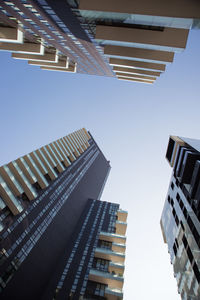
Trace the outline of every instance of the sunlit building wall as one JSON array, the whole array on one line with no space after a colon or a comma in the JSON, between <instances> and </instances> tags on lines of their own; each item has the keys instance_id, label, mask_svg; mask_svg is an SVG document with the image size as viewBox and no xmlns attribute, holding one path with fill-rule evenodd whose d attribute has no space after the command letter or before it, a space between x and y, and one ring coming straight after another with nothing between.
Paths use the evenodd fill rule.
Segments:
<instances>
[{"instance_id":1,"label":"sunlit building wall","mask_svg":"<svg viewBox=\"0 0 200 300\"><path fill-rule=\"evenodd\" d=\"M164 241L167 245L174 271L174 275L177 281L178 291L183 300L198 300L200 293L200 141L192 139L173 136L171 136L169 140L166 156L173 170L168 192L165 203L161 219L161 225Z\"/></svg>"}]
</instances>

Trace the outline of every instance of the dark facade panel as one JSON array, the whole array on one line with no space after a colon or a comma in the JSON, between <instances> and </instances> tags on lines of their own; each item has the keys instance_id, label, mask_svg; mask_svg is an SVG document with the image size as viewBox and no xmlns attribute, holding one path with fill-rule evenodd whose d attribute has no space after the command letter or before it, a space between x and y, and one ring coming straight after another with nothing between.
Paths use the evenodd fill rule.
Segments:
<instances>
[{"instance_id":1,"label":"dark facade panel","mask_svg":"<svg viewBox=\"0 0 200 300\"><path fill-rule=\"evenodd\" d=\"M93 140L90 141L91 146L68 168L53 182L49 186L44 192L46 196L38 203L37 202L43 193L40 193L39 197L35 199L29 209L30 211L23 221L17 225L13 232L3 239L1 243L3 249L10 249L11 253L5 261L1 260L3 263L0 267L1 273L6 277L8 272L13 276L1 294L1 299L44 299L49 299L48 295L53 294L56 287L52 284L52 280L56 282L60 274L63 264L63 256L72 248L74 235L77 229L77 226L81 227L81 221L88 204L88 199L98 199L101 190L110 167L109 163L94 144ZM30 252L21 264L16 258L20 250L25 247L30 239L39 228L38 234L42 236L36 242L37 236L34 236L35 244ZM11 248L27 229L28 234L23 239L19 246L16 244L14 249ZM43 225L44 220L48 220L49 215L52 219L48 226ZM89 167L81 179L80 175L83 172L89 163ZM33 223L42 212L42 215L34 225ZM12 265L15 260L15 267L12 271L11 267ZM60 204L60 209L56 209ZM35 202L37 205L33 208ZM41 233L44 227L45 231ZM18 218L22 217L19 214Z\"/></svg>"}]
</instances>

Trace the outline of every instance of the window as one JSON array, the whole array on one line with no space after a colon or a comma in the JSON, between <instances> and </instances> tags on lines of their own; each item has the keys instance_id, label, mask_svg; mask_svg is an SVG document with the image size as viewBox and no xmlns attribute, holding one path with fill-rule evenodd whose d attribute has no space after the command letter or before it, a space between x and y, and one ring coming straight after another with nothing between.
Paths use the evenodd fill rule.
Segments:
<instances>
[{"instance_id":1,"label":"window","mask_svg":"<svg viewBox=\"0 0 200 300\"><path fill-rule=\"evenodd\" d=\"M84 297L84 299L105 299L104 297L105 291L105 287L106 289L107 285L98 283L93 281L88 281L87 287Z\"/></svg>"},{"instance_id":2,"label":"window","mask_svg":"<svg viewBox=\"0 0 200 300\"><path fill-rule=\"evenodd\" d=\"M98 247L106 249L109 249L109 251L112 247L112 242L101 240L99 240L98 243Z\"/></svg>"},{"instance_id":3,"label":"window","mask_svg":"<svg viewBox=\"0 0 200 300\"><path fill-rule=\"evenodd\" d=\"M94 268L100 271L107 272L108 272L109 260L102 259L98 258L94 258L93 264L93 268Z\"/></svg>"}]
</instances>

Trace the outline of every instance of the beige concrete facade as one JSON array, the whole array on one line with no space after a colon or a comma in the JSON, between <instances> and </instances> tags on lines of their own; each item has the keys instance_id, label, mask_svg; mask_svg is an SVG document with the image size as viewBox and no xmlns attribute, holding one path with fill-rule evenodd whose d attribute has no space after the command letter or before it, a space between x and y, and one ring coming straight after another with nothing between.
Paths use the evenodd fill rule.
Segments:
<instances>
[{"instance_id":1,"label":"beige concrete facade","mask_svg":"<svg viewBox=\"0 0 200 300\"><path fill-rule=\"evenodd\" d=\"M139 74L148 76L159 77L161 73L162 72L152 71L140 69L133 69L122 67L115 67L113 68L114 72L120 73L131 74Z\"/></svg>"},{"instance_id":2,"label":"beige concrete facade","mask_svg":"<svg viewBox=\"0 0 200 300\"><path fill-rule=\"evenodd\" d=\"M118 279L114 277L116 276L111 276L108 278L102 275L105 275L100 272L99 272L100 274L96 273L98 274L92 274L92 271L89 275L89 280L104 284L108 285L111 289L112 288L122 289L123 285L123 281L121 280L116 280Z\"/></svg>"},{"instance_id":3,"label":"beige concrete facade","mask_svg":"<svg viewBox=\"0 0 200 300\"><path fill-rule=\"evenodd\" d=\"M46 53L43 55L24 54L20 53L12 53L12 57L16 59L31 60L39 61L52 62L56 62L57 64L58 60L58 56L56 52L54 53Z\"/></svg>"},{"instance_id":4,"label":"beige concrete facade","mask_svg":"<svg viewBox=\"0 0 200 300\"><path fill-rule=\"evenodd\" d=\"M126 249L126 246L123 244L112 243L112 250L116 252L125 253Z\"/></svg>"},{"instance_id":5,"label":"beige concrete facade","mask_svg":"<svg viewBox=\"0 0 200 300\"><path fill-rule=\"evenodd\" d=\"M48 171L48 174L51 180L55 180L57 177L57 176L51 165L49 163L46 157L41 149L39 149L35 151L40 160L45 167Z\"/></svg>"},{"instance_id":6,"label":"beige concrete facade","mask_svg":"<svg viewBox=\"0 0 200 300\"><path fill-rule=\"evenodd\" d=\"M14 176L10 169L8 167L9 166L4 166L0 167L0 176L5 180L8 185L12 190L12 191L15 196L20 196L23 190L21 186L18 183L18 186L15 182ZM8 169L9 169L9 174L6 170L7 167Z\"/></svg>"},{"instance_id":7,"label":"beige concrete facade","mask_svg":"<svg viewBox=\"0 0 200 300\"><path fill-rule=\"evenodd\" d=\"M63 138L53 142L22 157L4 166L0 167L0 196L3 202L14 215L19 213L24 209L22 208L18 198L24 197L30 200L34 200L37 196L37 192L35 187L42 189L46 188L48 185L47 179L51 181L55 180L58 176L57 173L62 173L76 158L73 153L74 152L79 156L81 155L77 148L83 152L88 148L81 145L81 140L78 136L77 131ZM78 131L81 136L84 136L85 145L90 138L85 132L83 128ZM73 152L70 150L73 149Z\"/></svg>"},{"instance_id":8,"label":"beige concrete facade","mask_svg":"<svg viewBox=\"0 0 200 300\"><path fill-rule=\"evenodd\" d=\"M145 29L131 28L114 26L107 26L97 25L96 30L96 34L95 38L98 39L103 40L123 42L130 43L134 43L137 48L140 44L145 45L153 45L165 47L172 47L180 49L185 49L189 30L184 29L170 28L165 28L162 30L151 30Z\"/></svg>"},{"instance_id":9,"label":"beige concrete facade","mask_svg":"<svg viewBox=\"0 0 200 300\"><path fill-rule=\"evenodd\" d=\"M164 72L166 67L165 64L150 63L146 62L137 61L125 59L110 58L109 61L110 65L111 65L114 67L125 67L134 69L135 68L142 69L146 69L146 70L150 69L151 70L155 70Z\"/></svg>"},{"instance_id":10,"label":"beige concrete facade","mask_svg":"<svg viewBox=\"0 0 200 300\"><path fill-rule=\"evenodd\" d=\"M108 251L107 253L105 252L100 252L97 247L95 253L95 257L105 259L105 260L109 260L115 263L121 263L123 264L125 260L125 255L117 255L117 252L113 252L113 253Z\"/></svg>"},{"instance_id":11,"label":"beige concrete facade","mask_svg":"<svg viewBox=\"0 0 200 300\"><path fill-rule=\"evenodd\" d=\"M66 72L70 72L75 73L76 71L76 67L74 66L69 66L68 68L56 67L52 67L54 66L49 67L45 66L46 67L41 67L42 70L55 71Z\"/></svg>"},{"instance_id":12,"label":"beige concrete facade","mask_svg":"<svg viewBox=\"0 0 200 300\"><path fill-rule=\"evenodd\" d=\"M105 292L106 299L121 300L123 299L123 293L122 291L124 280L123 276L125 267L124 263L125 261L125 252L126 248L125 244L126 240L125 235L127 226L126 222L127 218L127 212L122 210L117 210L117 218L115 224L115 229L116 233L104 232L100 232L99 239L99 246L95 250L94 258L94 263L93 267L90 271L89 275L89 279L98 283L106 284L107 286ZM103 268L104 271L101 271L103 266L106 265L106 269ZM120 219L124 221L120 221Z\"/></svg>"},{"instance_id":13,"label":"beige concrete facade","mask_svg":"<svg viewBox=\"0 0 200 300\"><path fill-rule=\"evenodd\" d=\"M144 79L135 77L135 76L134 74L130 75L132 74L117 74L119 73L116 74L118 78L123 78L128 80L129 79L137 80L141 80L147 83L154 83L155 81L156 80Z\"/></svg>"},{"instance_id":14,"label":"beige concrete facade","mask_svg":"<svg viewBox=\"0 0 200 300\"><path fill-rule=\"evenodd\" d=\"M23 53L21 52L28 54L34 54L43 55L44 53L44 46L41 44L26 42L22 44L14 43L2 43L1 41L0 46L0 50L4 50L9 51Z\"/></svg>"},{"instance_id":15,"label":"beige concrete facade","mask_svg":"<svg viewBox=\"0 0 200 300\"><path fill-rule=\"evenodd\" d=\"M37 179L37 181L41 187L43 189L47 187L48 185L48 183L45 178L38 170L39 169L32 158L31 157L30 155L26 155L23 157L26 162L30 168L32 172L33 172Z\"/></svg>"},{"instance_id":16,"label":"beige concrete facade","mask_svg":"<svg viewBox=\"0 0 200 300\"><path fill-rule=\"evenodd\" d=\"M137 75L136 73L131 74L129 73L116 72L116 75L119 76L133 77L139 79L149 80L152 81L156 80L156 77L150 76Z\"/></svg>"},{"instance_id":17,"label":"beige concrete facade","mask_svg":"<svg viewBox=\"0 0 200 300\"><path fill-rule=\"evenodd\" d=\"M104 240L107 241L121 244L125 244L126 242L126 238L123 236L118 235L114 234L109 235L105 235L104 232L101 232L99 238L100 240Z\"/></svg>"},{"instance_id":18,"label":"beige concrete facade","mask_svg":"<svg viewBox=\"0 0 200 300\"><path fill-rule=\"evenodd\" d=\"M80 0L79 9L84 10L89 10L109 12L113 12L134 14L156 16L161 16L181 18L195 18L200 19L200 2L197 0L170 0L166 1L154 0L148 1L150 0L136 0L132 1L128 0L100 0L102 1L94 0Z\"/></svg>"},{"instance_id":19,"label":"beige concrete facade","mask_svg":"<svg viewBox=\"0 0 200 300\"><path fill-rule=\"evenodd\" d=\"M42 174L44 175L48 173L48 170L42 162L40 158L36 152L34 152L36 151L32 152L29 154L28 154L34 162Z\"/></svg>"},{"instance_id":20,"label":"beige concrete facade","mask_svg":"<svg viewBox=\"0 0 200 300\"><path fill-rule=\"evenodd\" d=\"M114 272L115 273L119 273L123 275L124 273L125 266L122 264L110 264L109 267L109 271L110 273Z\"/></svg>"},{"instance_id":21,"label":"beige concrete facade","mask_svg":"<svg viewBox=\"0 0 200 300\"><path fill-rule=\"evenodd\" d=\"M21 209L19 208L14 200L15 199L15 195L12 192L8 186L6 182L4 182L2 183L4 184L0 183L0 193L2 198L3 198L5 206L7 206L9 210L10 210L13 215L15 215L19 214L22 210L22 207Z\"/></svg>"},{"instance_id":22,"label":"beige concrete facade","mask_svg":"<svg viewBox=\"0 0 200 300\"><path fill-rule=\"evenodd\" d=\"M104 48L104 54L108 55L131 58L137 58L143 61L150 61L150 62L154 61L170 63L173 62L174 57L174 53L172 52L163 51L146 49L140 48L125 47L119 46L114 46L106 45Z\"/></svg>"},{"instance_id":23,"label":"beige concrete facade","mask_svg":"<svg viewBox=\"0 0 200 300\"><path fill-rule=\"evenodd\" d=\"M27 178L23 173L23 172L16 162L12 162L8 164L8 166L18 182L19 182L27 196L29 200L33 200L37 195L28 179Z\"/></svg>"},{"instance_id":24,"label":"beige concrete facade","mask_svg":"<svg viewBox=\"0 0 200 300\"><path fill-rule=\"evenodd\" d=\"M127 215L128 215L127 211L122 210L118 210L117 214L118 220L123 222L127 222Z\"/></svg>"},{"instance_id":25,"label":"beige concrete facade","mask_svg":"<svg viewBox=\"0 0 200 300\"><path fill-rule=\"evenodd\" d=\"M38 66L49 67L62 68L67 69L69 66L69 61L68 59L64 59L64 60L59 59L58 62L54 62L40 61L34 61L28 60L28 64Z\"/></svg>"},{"instance_id":26,"label":"beige concrete facade","mask_svg":"<svg viewBox=\"0 0 200 300\"><path fill-rule=\"evenodd\" d=\"M127 223L119 221L116 221L116 234L123 235L127 234L126 233L127 225Z\"/></svg>"},{"instance_id":27,"label":"beige concrete facade","mask_svg":"<svg viewBox=\"0 0 200 300\"><path fill-rule=\"evenodd\" d=\"M0 42L17 43L22 43L23 41L23 33L18 28L6 27L1 26L0 29Z\"/></svg>"},{"instance_id":28,"label":"beige concrete facade","mask_svg":"<svg viewBox=\"0 0 200 300\"><path fill-rule=\"evenodd\" d=\"M105 296L107 300L119 300L123 299L123 294L122 296L121 290L113 289L114 290L110 289L106 289L105 292ZM118 290L118 294L117 292Z\"/></svg>"}]
</instances>

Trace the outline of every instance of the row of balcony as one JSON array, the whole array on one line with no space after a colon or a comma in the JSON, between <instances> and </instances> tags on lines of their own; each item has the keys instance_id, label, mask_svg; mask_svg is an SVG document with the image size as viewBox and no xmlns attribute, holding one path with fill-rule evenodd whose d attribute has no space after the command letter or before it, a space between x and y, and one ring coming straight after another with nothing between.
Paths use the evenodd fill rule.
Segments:
<instances>
[{"instance_id":1,"label":"row of balcony","mask_svg":"<svg viewBox=\"0 0 200 300\"><path fill-rule=\"evenodd\" d=\"M0 29L0 50L12 52L12 58L18 59L27 60L29 65L39 66L43 70L57 71L72 72L76 72L76 63L70 62L68 57L58 55L58 51L54 48L49 49L45 48L42 41L37 43L25 41L24 35L21 29L2 26Z\"/></svg>"},{"instance_id":2,"label":"row of balcony","mask_svg":"<svg viewBox=\"0 0 200 300\"><path fill-rule=\"evenodd\" d=\"M125 261L126 239L125 235L127 224L126 222L127 218L127 212L119 209L117 213L118 219L116 222L116 231L120 229L121 234L115 233L104 232L100 232L99 238L99 242L98 246L95 250L94 261L93 266L89 274L89 279L90 281L105 285L104 297L108 300L116 300L123 299L123 293L122 291L124 280L123 276L125 267L124 263Z\"/></svg>"},{"instance_id":3,"label":"row of balcony","mask_svg":"<svg viewBox=\"0 0 200 300\"><path fill-rule=\"evenodd\" d=\"M117 244L125 244L126 240L125 234L126 234L127 225L126 221L127 217L127 212L122 213L121 211L119 217L121 217L122 219L121 215L123 214L123 220L125 221L117 220L115 224L115 229L116 229L115 233L101 232L100 235L100 240L104 240L109 242L113 242Z\"/></svg>"},{"instance_id":4,"label":"row of balcony","mask_svg":"<svg viewBox=\"0 0 200 300\"><path fill-rule=\"evenodd\" d=\"M84 128L45 146L1 167L0 168L0 194L3 205L8 207L11 212L15 215L21 212L23 208L20 200L22 196L31 201L37 197L37 189L43 189L47 187L49 183L48 182L57 178L58 174L62 172L89 147L88 140L91 138Z\"/></svg>"}]
</instances>

